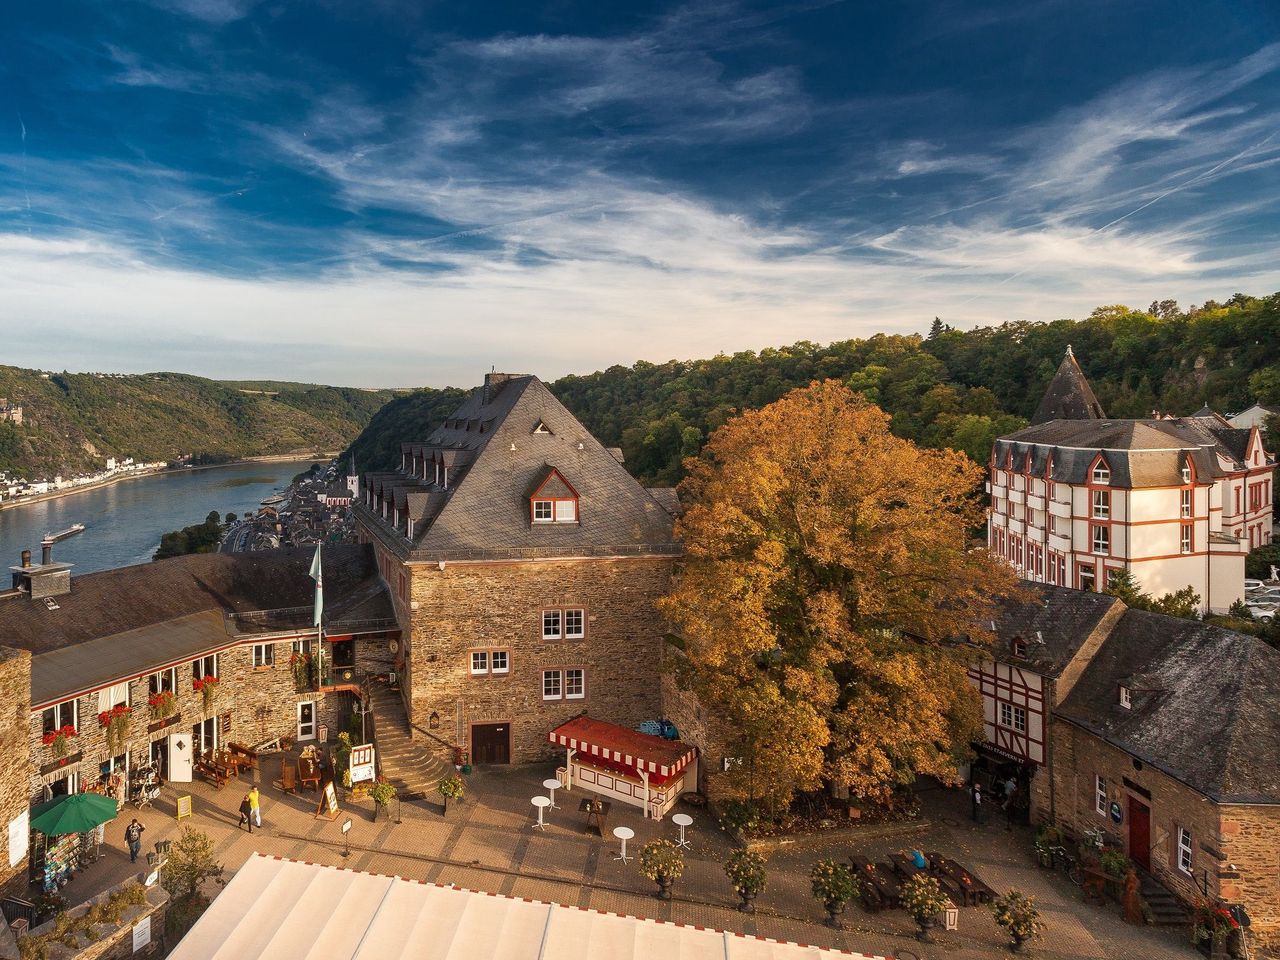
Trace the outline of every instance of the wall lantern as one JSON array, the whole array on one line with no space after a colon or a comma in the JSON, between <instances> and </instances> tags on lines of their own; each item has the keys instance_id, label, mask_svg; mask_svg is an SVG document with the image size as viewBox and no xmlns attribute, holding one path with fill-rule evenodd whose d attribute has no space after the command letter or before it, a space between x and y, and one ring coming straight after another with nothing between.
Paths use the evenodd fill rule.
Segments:
<instances>
[{"instance_id":1,"label":"wall lantern","mask_svg":"<svg viewBox=\"0 0 1280 960\"><path fill-rule=\"evenodd\" d=\"M430 714L429 721L429 728L434 730L438 728L440 724L440 717L438 713L434 711Z\"/></svg>"}]
</instances>

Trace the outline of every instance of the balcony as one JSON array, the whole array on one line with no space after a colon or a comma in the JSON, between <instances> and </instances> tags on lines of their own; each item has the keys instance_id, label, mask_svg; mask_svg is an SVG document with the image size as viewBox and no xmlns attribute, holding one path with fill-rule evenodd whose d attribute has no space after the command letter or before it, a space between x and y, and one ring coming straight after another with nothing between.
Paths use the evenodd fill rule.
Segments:
<instances>
[{"instance_id":1,"label":"balcony","mask_svg":"<svg viewBox=\"0 0 1280 960\"><path fill-rule=\"evenodd\" d=\"M1025 502L1028 509L1042 511L1045 509L1045 498L1041 495L1027 494Z\"/></svg>"},{"instance_id":2,"label":"balcony","mask_svg":"<svg viewBox=\"0 0 1280 960\"><path fill-rule=\"evenodd\" d=\"M1009 517L1007 521L1006 528L1010 535L1024 536L1026 529L1025 521Z\"/></svg>"},{"instance_id":3,"label":"balcony","mask_svg":"<svg viewBox=\"0 0 1280 960\"><path fill-rule=\"evenodd\" d=\"M1025 495L1023 491L1010 488L1007 492L1007 496L1010 503L1023 504L1025 501Z\"/></svg>"},{"instance_id":4,"label":"balcony","mask_svg":"<svg viewBox=\"0 0 1280 960\"><path fill-rule=\"evenodd\" d=\"M1071 503L1057 500L1056 499L1048 502L1049 511L1052 516L1069 519L1071 516Z\"/></svg>"},{"instance_id":5,"label":"balcony","mask_svg":"<svg viewBox=\"0 0 1280 960\"><path fill-rule=\"evenodd\" d=\"M1070 536L1056 533L1050 533L1048 537L1048 545L1050 549L1065 554L1071 552L1072 545Z\"/></svg>"}]
</instances>

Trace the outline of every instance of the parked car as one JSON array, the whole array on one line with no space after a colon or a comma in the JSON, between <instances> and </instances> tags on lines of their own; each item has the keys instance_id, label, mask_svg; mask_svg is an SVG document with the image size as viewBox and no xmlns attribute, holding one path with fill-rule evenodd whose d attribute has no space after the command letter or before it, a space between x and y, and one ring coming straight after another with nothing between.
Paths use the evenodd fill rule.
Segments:
<instances>
[{"instance_id":1,"label":"parked car","mask_svg":"<svg viewBox=\"0 0 1280 960\"><path fill-rule=\"evenodd\" d=\"M1247 608L1255 619L1264 620L1270 620L1274 619L1277 608L1276 606L1268 605L1261 606L1249 604Z\"/></svg>"}]
</instances>

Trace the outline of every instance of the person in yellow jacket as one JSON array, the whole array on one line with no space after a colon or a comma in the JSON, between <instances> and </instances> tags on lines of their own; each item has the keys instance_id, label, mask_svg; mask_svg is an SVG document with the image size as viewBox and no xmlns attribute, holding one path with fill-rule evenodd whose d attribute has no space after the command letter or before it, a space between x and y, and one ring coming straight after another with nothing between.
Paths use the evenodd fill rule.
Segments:
<instances>
[{"instance_id":1,"label":"person in yellow jacket","mask_svg":"<svg viewBox=\"0 0 1280 960\"><path fill-rule=\"evenodd\" d=\"M255 824L258 828L262 828L260 798L260 794L257 786L255 784L251 789L248 795L249 804L252 816Z\"/></svg>"}]
</instances>

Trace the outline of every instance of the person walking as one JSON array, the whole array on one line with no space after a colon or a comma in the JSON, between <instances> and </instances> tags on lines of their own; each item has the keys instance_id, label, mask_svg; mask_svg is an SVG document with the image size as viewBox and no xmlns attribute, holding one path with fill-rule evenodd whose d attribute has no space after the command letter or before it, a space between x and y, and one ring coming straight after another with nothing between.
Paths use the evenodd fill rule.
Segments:
<instances>
[{"instance_id":1,"label":"person walking","mask_svg":"<svg viewBox=\"0 0 1280 960\"><path fill-rule=\"evenodd\" d=\"M261 814L261 800L258 787L255 783L252 787L248 795L249 801L254 823L259 829L262 827Z\"/></svg>"},{"instance_id":2,"label":"person walking","mask_svg":"<svg viewBox=\"0 0 1280 960\"><path fill-rule=\"evenodd\" d=\"M252 808L250 798L247 793L239 806L240 819L237 827L247 826L249 834L252 834L253 822L251 818Z\"/></svg>"},{"instance_id":3,"label":"person walking","mask_svg":"<svg viewBox=\"0 0 1280 960\"><path fill-rule=\"evenodd\" d=\"M983 805L983 800L981 784L975 781L973 785L971 796L972 800L972 819L979 824L983 823L984 812Z\"/></svg>"},{"instance_id":4,"label":"person walking","mask_svg":"<svg viewBox=\"0 0 1280 960\"><path fill-rule=\"evenodd\" d=\"M141 837L146 828L134 817L125 829L125 839L129 850L131 863L136 863L141 849Z\"/></svg>"}]
</instances>

